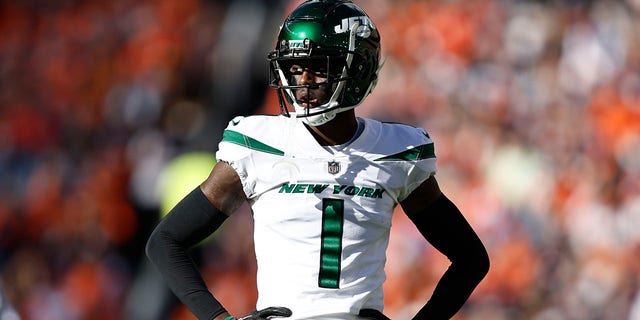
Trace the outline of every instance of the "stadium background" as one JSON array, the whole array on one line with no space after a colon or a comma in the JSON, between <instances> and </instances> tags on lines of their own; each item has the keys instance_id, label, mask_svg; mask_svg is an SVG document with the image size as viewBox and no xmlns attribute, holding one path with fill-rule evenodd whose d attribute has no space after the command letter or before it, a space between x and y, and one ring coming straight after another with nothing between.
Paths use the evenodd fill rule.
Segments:
<instances>
[{"instance_id":1,"label":"stadium background","mask_svg":"<svg viewBox=\"0 0 640 320\"><path fill-rule=\"evenodd\" d=\"M232 115L275 111L275 99L266 86L266 57L284 14L301 1L107 0L80 1L0 0L0 221L1 319L136 319L193 319L173 298L143 257L144 241L160 215L185 188L192 188L210 168L220 133ZM595 319L640 319L640 57L640 0L583 1L579 0L509 1L492 0L450 1L371 0L358 2L367 10L381 32L384 63L377 89L357 111L360 115L423 126L436 141L441 186L461 208L487 245L493 269L455 319L534 319L538 320ZM400 213L395 215L389 254L385 312L394 319L407 319L425 301L448 262L427 244ZM231 218L218 234L194 252L218 297L237 315L251 310L256 295L249 215Z\"/></svg>"}]
</instances>

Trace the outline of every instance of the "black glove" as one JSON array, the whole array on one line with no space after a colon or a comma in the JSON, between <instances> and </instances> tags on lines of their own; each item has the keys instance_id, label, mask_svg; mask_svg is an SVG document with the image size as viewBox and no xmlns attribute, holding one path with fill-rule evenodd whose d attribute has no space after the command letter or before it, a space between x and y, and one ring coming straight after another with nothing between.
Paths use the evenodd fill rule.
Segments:
<instances>
[{"instance_id":1,"label":"black glove","mask_svg":"<svg viewBox=\"0 0 640 320\"><path fill-rule=\"evenodd\" d=\"M266 320L272 317L289 317L292 315L292 311L285 307L269 307L264 309L251 312L250 314L236 320Z\"/></svg>"},{"instance_id":2,"label":"black glove","mask_svg":"<svg viewBox=\"0 0 640 320\"><path fill-rule=\"evenodd\" d=\"M377 310L373 309L362 309L359 313L358 317L361 317L365 319L380 320L391 320L381 312Z\"/></svg>"}]
</instances>

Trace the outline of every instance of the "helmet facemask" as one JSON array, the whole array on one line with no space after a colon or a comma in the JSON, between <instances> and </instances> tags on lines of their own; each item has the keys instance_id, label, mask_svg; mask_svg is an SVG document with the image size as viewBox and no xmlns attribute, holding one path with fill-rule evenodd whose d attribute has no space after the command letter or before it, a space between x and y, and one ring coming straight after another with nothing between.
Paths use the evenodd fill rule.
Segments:
<instances>
[{"instance_id":1,"label":"helmet facemask","mask_svg":"<svg viewBox=\"0 0 640 320\"><path fill-rule=\"evenodd\" d=\"M304 39L302 43L284 40L280 41L278 50L274 51L269 55L270 67L270 86L278 90L281 113L289 117L294 116L302 119L307 123L314 126L321 125L333 119L337 113L354 108L356 106L340 107L346 82L351 78L348 71L353 59L355 52L351 50L327 49L319 48L309 39ZM301 75L304 71L314 73L315 78L326 79L325 81L307 84L298 84L295 79L295 75ZM322 89L319 95L317 89ZM290 113L291 108L296 111Z\"/></svg>"}]
</instances>

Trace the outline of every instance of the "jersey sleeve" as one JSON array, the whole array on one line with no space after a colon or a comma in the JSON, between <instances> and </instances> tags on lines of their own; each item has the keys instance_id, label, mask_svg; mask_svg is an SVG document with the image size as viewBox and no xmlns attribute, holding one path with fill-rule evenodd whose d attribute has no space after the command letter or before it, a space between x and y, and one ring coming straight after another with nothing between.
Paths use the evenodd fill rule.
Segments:
<instances>
[{"instance_id":1,"label":"jersey sleeve","mask_svg":"<svg viewBox=\"0 0 640 320\"><path fill-rule=\"evenodd\" d=\"M230 121L223 134L223 138L218 145L218 149L216 153L216 160L228 163L237 173L241 181L245 194L249 199L254 193L255 181L251 181L249 173L252 170L251 165L251 158L252 154L251 149L245 147L238 143L237 142L238 137L242 137L243 135L248 129L244 121L245 117L239 116Z\"/></svg>"},{"instance_id":2,"label":"jersey sleeve","mask_svg":"<svg viewBox=\"0 0 640 320\"><path fill-rule=\"evenodd\" d=\"M397 200L401 201L405 199L420 185L437 171L436 166L436 158L434 144L432 140L424 129L406 126L405 128L411 128L404 132L405 139L408 143L404 151L395 154L388 157L402 162L405 166L406 178L404 185L399 191Z\"/></svg>"},{"instance_id":3,"label":"jersey sleeve","mask_svg":"<svg viewBox=\"0 0 640 320\"><path fill-rule=\"evenodd\" d=\"M437 169L436 166L436 159L433 140L432 141L424 130L420 129L424 137L420 146L420 153L415 161L408 171L407 184L404 192L399 197L399 201L403 201L406 197L431 176L436 174Z\"/></svg>"}]
</instances>

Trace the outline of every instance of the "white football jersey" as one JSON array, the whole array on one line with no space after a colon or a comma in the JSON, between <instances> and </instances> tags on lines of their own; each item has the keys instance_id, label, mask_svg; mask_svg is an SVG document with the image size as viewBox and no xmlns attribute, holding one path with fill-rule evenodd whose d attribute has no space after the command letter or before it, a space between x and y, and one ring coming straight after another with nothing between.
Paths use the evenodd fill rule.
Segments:
<instances>
[{"instance_id":1,"label":"white football jersey","mask_svg":"<svg viewBox=\"0 0 640 320\"><path fill-rule=\"evenodd\" d=\"M234 118L225 130L216 155L218 160L227 162L237 171L253 211L255 249L257 260L258 309L273 306L285 306L293 311L292 319L354 319L361 309L383 310L383 295L382 286L385 279L384 269L393 210L396 205L436 171L433 143L424 130L403 124L384 123L368 119L357 119L365 125L361 134L353 141L340 149L322 147L314 138L301 121L281 116L252 116Z\"/></svg>"}]
</instances>

